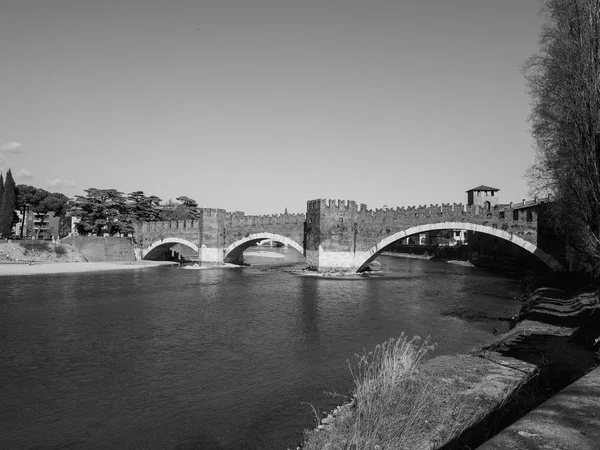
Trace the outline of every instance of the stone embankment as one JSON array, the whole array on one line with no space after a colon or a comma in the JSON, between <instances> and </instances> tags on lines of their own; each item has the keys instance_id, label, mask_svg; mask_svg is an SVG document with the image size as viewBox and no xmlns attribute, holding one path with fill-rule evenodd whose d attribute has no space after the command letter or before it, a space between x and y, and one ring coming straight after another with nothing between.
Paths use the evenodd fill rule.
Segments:
<instances>
[{"instance_id":1,"label":"stone embankment","mask_svg":"<svg viewBox=\"0 0 600 450\"><path fill-rule=\"evenodd\" d=\"M72 245L47 241L27 241L0 241L0 264L5 263L68 262L81 262L86 261L85 257Z\"/></svg>"},{"instance_id":2,"label":"stone embankment","mask_svg":"<svg viewBox=\"0 0 600 450\"><path fill-rule=\"evenodd\" d=\"M75 244L62 241L58 242L46 241L0 241L0 276L32 275L99 271L133 269L174 264L169 262L137 261L129 261L128 247L119 240L116 245L105 245L106 238L95 239L90 239L91 245L87 245L82 239L80 245L84 251L80 251ZM110 251L105 251L106 247Z\"/></svg>"},{"instance_id":3,"label":"stone embankment","mask_svg":"<svg viewBox=\"0 0 600 450\"><path fill-rule=\"evenodd\" d=\"M425 427L412 448L427 449L451 449L474 448L480 445L598 365L600 357L600 304L596 294L588 293L572 296L560 290L544 288L535 291L525 302L513 328L508 332L498 337L490 344L465 355L435 357L422 365L421 374L439 378L453 393L452 405L442 405L446 419L429 427ZM313 431L307 432L307 449L315 433L328 433L347 415L358 413L360 399L354 397L351 402L330 412ZM559 409L554 413L569 416L569 408Z\"/></svg>"}]
</instances>

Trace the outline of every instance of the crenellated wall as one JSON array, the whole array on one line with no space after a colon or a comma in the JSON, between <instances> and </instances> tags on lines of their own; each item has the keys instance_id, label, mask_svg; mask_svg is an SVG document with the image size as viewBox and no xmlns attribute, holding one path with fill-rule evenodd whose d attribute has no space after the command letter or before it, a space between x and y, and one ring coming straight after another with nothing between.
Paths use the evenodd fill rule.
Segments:
<instances>
[{"instance_id":1,"label":"crenellated wall","mask_svg":"<svg viewBox=\"0 0 600 450\"><path fill-rule=\"evenodd\" d=\"M337 269L360 270L374 255L382 250L381 245L402 233L406 236L436 229L435 224L440 224L438 229L459 228L482 231L514 242L524 247L531 243L530 251L534 248L544 253L538 246L538 209L550 199L543 199L495 208L489 211L481 207L458 203L437 205L379 209L372 210L353 201L317 199L307 202L307 240L306 253L308 266L317 270Z\"/></svg>"},{"instance_id":2,"label":"crenellated wall","mask_svg":"<svg viewBox=\"0 0 600 450\"><path fill-rule=\"evenodd\" d=\"M158 246L161 242L174 237L185 240L198 247L198 256L201 261L208 262L223 262L226 249L235 242L243 241L253 235L260 233L268 233L286 238L299 244L300 249L304 247L304 214L254 215L246 215L242 212L227 212L223 209L207 208L199 208L198 218L193 220L162 222L145 222L137 224L135 231L137 245L144 251L143 256L154 246Z\"/></svg>"},{"instance_id":3,"label":"crenellated wall","mask_svg":"<svg viewBox=\"0 0 600 450\"><path fill-rule=\"evenodd\" d=\"M227 262L241 262L244 248L264 238L275 236L297 248L304 250L308 267L318 270L361 270L388 244L405 236L440 229L462 229L486 233L512 242L535 254L553 268L560 268L560 264L549 254L557 251L538 237L539 214L550 199L535 199L488 210L482 207L459 203L436 205L378 209L368 209L366 205L350 201L319 199L308 201L306 214L246 215L242 212L227 212L222 209L200 208L198 218L193 220L164 222L145 222L136 226L137 244L142 251L143 256L163 243L188 242L190 247L198 249L200 261Z\"/></svg>"}]
</instances>

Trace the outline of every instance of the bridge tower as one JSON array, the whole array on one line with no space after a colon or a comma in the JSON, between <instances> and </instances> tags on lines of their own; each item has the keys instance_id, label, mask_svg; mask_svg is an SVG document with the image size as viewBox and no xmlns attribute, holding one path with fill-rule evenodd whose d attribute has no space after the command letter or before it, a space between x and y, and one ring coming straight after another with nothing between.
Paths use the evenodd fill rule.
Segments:
<instances>
[{"instance_id":1,"label":"bridge tower","mask_svg":"<svg viewBox=\"0 0 600 450\"><path fill-rule=\"evenodd\" d=\"M198 257L201 262L223 263L223 252L225 237L225 219L226 213L224 209L210 208L199 208L199 246Z\"/></svg>"},{"instance_id":2,"label":"bridge tower","mask_svg":"<svg viewBox=\"0 0 600 450\"><path fill-rule=\"evenodd\" d=\"M316 271L331 270L341 270L346 271L354 269L358 261L365 257L365 252L361 249L359 232L366 205L362 204L358 207L355 201L331 200L320 199L307 202L306 227L306 250L305 254L308 267Z\"/></svg>"},{"instance_id":3,"label":"bridge tower","mask_svg":"<svg viewBox=\"0 0 600 450\"><path fill-rule=\"evenodd\" d=\"M498 205L498 195L499 189L483 185L479 186L466 191L467 195L467 204L470 206L475 206L481 208L485 210L490 211Z\"/></svg>"}]
</instances>

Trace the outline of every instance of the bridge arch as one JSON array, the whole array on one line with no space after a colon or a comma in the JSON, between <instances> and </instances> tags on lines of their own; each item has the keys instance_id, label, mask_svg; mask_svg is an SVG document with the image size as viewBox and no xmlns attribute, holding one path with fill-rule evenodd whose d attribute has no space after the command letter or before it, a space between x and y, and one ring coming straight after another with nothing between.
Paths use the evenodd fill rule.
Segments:
<instances>
[{"instance_id":1,"label":"bridge arch","mask_svg":"<svg viewBox=\"0 0 600 450\"><path fill-rule=\"evenodd\" d=\"M151 245L142 250L142 259L144 259L151 251L160 246L167 244L180 244L185 245L191 248L198 253L199 249L198 246L192 242L185 239L174 237L170 237L168 238L164 238L158 241L153 242Z\"/></svg>"},{"instance_id":2,"label":"bridge arch","mask_svg":"<svg viewBox=\"0 0 600 450\"><path fill-rule=\"evenodd\" d=\"M536 245L525 240L509 232L488 226L462 222L442 222L444 223L426 224L409 228L386 237L366 252L366 256L358 261L357 272L364 270L383 250L388 245L400 239L416 234L432 231L455 229L474 231L494 236L513 243L539 258L543 262L550 268L555 271L560 271L564 270L563 266L553 257L540 249Z\"/></svg>"},{"instance_id":3,"label":"bridge arch","mask_svg":"<svg viewBox=\"0 0 600 450\"><path fill-rule=\"evenodd\" d=\"M225 249L223 259L224 263L238 263L242 261L243 252L249 247L263 240L268 239L285 244L286 245L293 248L302 254L304 254L304 250L302 246L292 239L281 235L267 232L255 233L234 242Z\"/></svg>"}]
</instances>

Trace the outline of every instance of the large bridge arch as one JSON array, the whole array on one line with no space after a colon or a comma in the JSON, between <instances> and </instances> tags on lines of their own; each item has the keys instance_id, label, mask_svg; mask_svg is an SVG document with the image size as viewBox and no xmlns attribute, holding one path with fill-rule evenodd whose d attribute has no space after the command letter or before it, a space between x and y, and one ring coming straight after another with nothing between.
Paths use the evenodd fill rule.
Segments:
<instances>
[{"instance_id":1,"label":"large bridge arch","mask_svg":"<svg viewBox=\"0 0 600 450\"><path fill-rule=\"evenodd\" d=\"M225 249L223 259L224 263L238 263L242 261L243 252L249 247L263 240L268 239L285 244L286 245L293 248L302 254L304 254L304 248L294 240L281 235L267 232L263 232L261 233L255 233L234 242Z\"/></svg>"},{"instance_id":2,"label":"large bridge arch","mask_svg":"<svg viewBox=\"0 0 600 450\"><path fill-rule=\"evenodd\" d=\"M188 246L196 252L200 251L199 250L198 246L192 242L185 239L174 237L168 237L154 242L146 248L142 250L142 259L144 259L151 251L160 246L167 244L180 244Z\"/></svg>"},{"instance_id":3,"label":"large bridge arch","mask_svg":"<svg viewBox=\"0 0 600 450\"><path fill-rule=\"evenodd\" d=\"M366 256L359 260L357 266L357 272L364 270L383 250L388 245L400 239L416 234L432 231L458 229L479 232L497 237L513 243L539 258L543 262L550 268L555 271L560 271L564 270L563 266L553 257L540 249L534 244L506 231L488 226L470 223L460 222L441 222L443 223L426 224L413 227L406 229L386 237L366 252Z\"/></svg>"}]
</instances>

